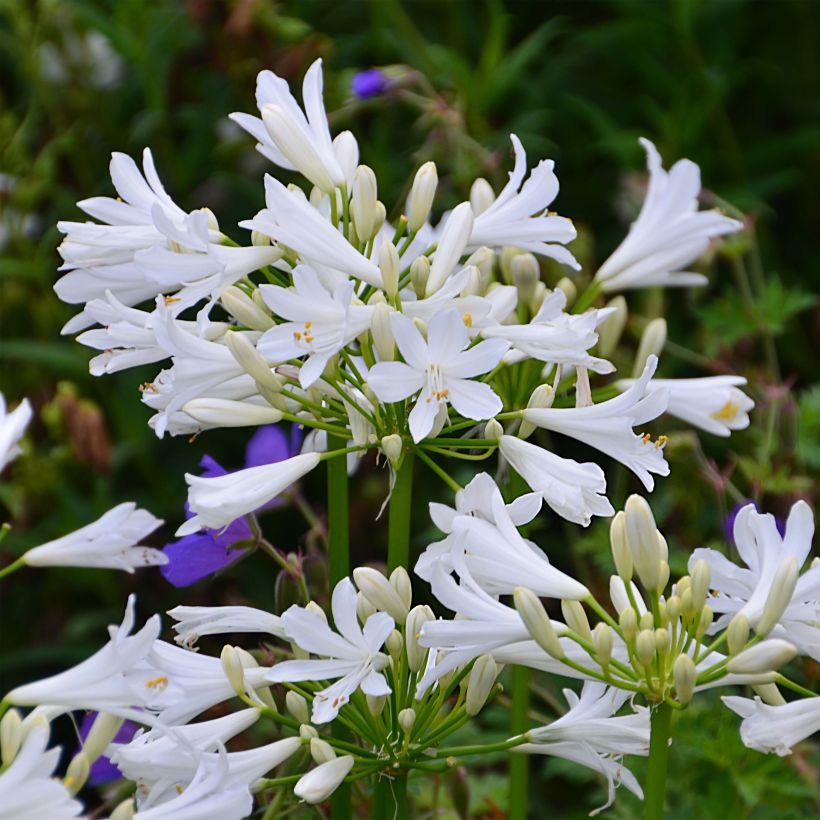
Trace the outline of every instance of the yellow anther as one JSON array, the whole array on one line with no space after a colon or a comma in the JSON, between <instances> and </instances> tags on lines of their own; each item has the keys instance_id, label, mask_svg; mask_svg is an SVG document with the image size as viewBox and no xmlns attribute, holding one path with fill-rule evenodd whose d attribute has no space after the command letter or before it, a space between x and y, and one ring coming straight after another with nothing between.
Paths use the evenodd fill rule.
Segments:
<instances>
[{"instance_id":1,"label":"yellow anther","mask_svg":"<svg viewBox=\"0 0 820 820\"><path fill-rule=\"evenodd\" d=\"M180 795L184 792L184 787L180 784L179 783L175 785L175 790L178 792L176 793Z\"/></svg>"},{"instance_id":2,"label":"yellow anther","mask_svg":"<svg viewBox=\"0 0 820 820\"><path fill-rule=\"evenodd\" d=\"M138 388L140 392L150 391L151 392L158 393L159 391L153 383L143 383Z\"/></svg>"},{"instance_id":3,"label":"yellow anther","mask_svg":"<svg viewBox=\"0 0 820 820\"><path fill-rule=\"evenodd\" d=\"M651 436L649 433L645 433L641 438L641 439L643 443L647 443L651 441Z\"/></svg>"},{"instance_id":4,"label":"yellow anther","mask_svg":"<svg viewBox=\"0 0 820 820\"><path fill-rule=\"evenodd\" d=\"M656 448L661 449L666 445L669 439L667 435L660 435L655 442Z\"/></svg>"},{"instance_id":5,"label":"yellow anther","mask_svg":"<svg viewBox=\"0 0 820 820\"><path fill-rule=\"evenodd\" d=\"M294 331L293 334L295 340L297 341L301 341L302 339L302 333L298 331Z\"/></svg>"},{"instance_id":6,"label":"yellow anther","mask_svg":"<svg viewBox=\"0 0 820 820\"><path fill-rule=\"evenodd\" d=\"M306 332L304 336L304 340L308 343L312 343L313 342L315 337Z\"/></svg>"},{"instance_id":7,"label":"yellow anther","mask_svg":"<svg viewBox=\"0 0 820 820\"><path fill-rule=\"evenodd\" d=\"M736 417L739 407L735 402L730 400L725 403L721 409L711 414L712 418L719 421L730 421Z\"/></svg>"},{"instance_id":8,"label":"yellow anther","mask_svg":"<svg viewBox=\"0 0 820 820\"><path fill-rule=\"evenodd\" d=\"M165 296L163 297L165 305L169 305L181 301L181 297L170 296Z\"/></svg>"},{"instance_id":9,"label":"yellow anther","mask_svg":"<svg viewBox=\"0 0 820 820\"><path fill-rule=\"evenodd\" d=\"M465 326L469 328L472 327L473 321L471 314L469 312L465 312L463 316L463 321Z\"/></svg>"},{"instance_id":10,"label":"yellow anther","mask_svg":"<svg viewBox=\"0 0 820 820\"><path fill-rule=\"evenodd\" d=\"M150 689L163 689L168 685L168 678L164 674L153 679L146 681L145 686Z\"/></svg>"},{"instance_id":11,"label":"yellow anther","mask_svg":"<svg viewBox=\"0 0 820 820\"><path fill-rule=\"evenodd\" d=\"M312 323L311 321L307 321L306 323L305 321L305 330L308 332L312 325Z\"/></svg>"}]
</instances>

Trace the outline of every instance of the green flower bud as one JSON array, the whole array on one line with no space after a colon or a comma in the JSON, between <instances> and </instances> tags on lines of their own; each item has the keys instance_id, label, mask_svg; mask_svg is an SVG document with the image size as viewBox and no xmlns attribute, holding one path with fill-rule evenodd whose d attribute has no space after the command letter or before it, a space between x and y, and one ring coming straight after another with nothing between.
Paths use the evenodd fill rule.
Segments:
<instances>
[{"instance_id":1,"label":"green flower bud","mask_svg":"<svg viewBox=\"0 0 820 820\"><path fill-rule=\"evenodd\" d=\"M799 570L799 565L795 556L789 556L779 566L772 581L769 594L763 609L763 612L755 628L755 632L762 637L766 636L776 625L791 602L798 578Z\"/></svg>"},{"instance_id":2,"label":"green flower bud","mask_svg":"<svg viewBox=\"0 0 820 820\"><path fill-rule=\"evenodd\" d=\"M627 584L631 581L633 570L633 562L626 536L625 515L623 511L618 511L611 521L610 528L610 541L613 559L618 576Z\"/></svg>"},{"instance_id":3,"label":"green flower bud","mask_svg":"<svg viewBox=\"0 0 820 820\"><path fill-rule=\"evenodd\" d=\"M595 649L596 658L601 667L606 667L609 663L611 659L613 643L613 631L609 625L603 622L598 622L592 632L592 642Z\"/></svg>"},{"instance_id":4,"label":"green flower bud","mask_svg":"<svg viewBox=\"0 0 820 820\"><path fill-rule=\"evenodd\" d=\"M466 713L471 716L475 716L481 711L493 687L498 674L498 667L491 655L482 655L475 662L470 672L466 691L465 706Z\"/></svg>"},{"instance_id":5,"label":"green flower bud","mask_svg":"<svg viewBox=\"0 0 820 820\"><path fill-rule=\"evenodd\" d=\"M591 642L592 636L588 619L583 606L579 601L573 600L561 600L561 607L564 618L569 628L585 641Z\"/></svg>"},{"instance_id":6,"label":"green flower bud","mask_svg":"<svg viewBox=\"0 0 820 820\"><path fill-rule=\"evenodd\" d=\"M638 630L638 619L635 610L631 607L627 607L619 614L619 625L625 641L629 643L636 637Z\"/></svg>"},{"instance_id":7,"label":"green flower bud","mask_svg":"<svg viewBox=\"0 0 820 820\"><path fill-rule=\"evenodd\" d=\"M309 709L306 699L298 693L288 689L285 699L285 704L288 711L299 724L309 724Z\"/></svg>"},{"instance_id":8,"label":"green flower bud","mask_svg":"<svg viewBox=\"0 0 820 820\"><path fill-rule=\"evenodd\" d=\"M398 723L402 730L406 734L410 734L415 723L416 717L416 713L414 709L410 708L405 708L398 713Z\"/></svg>"},{"instance_id":9,"label":"green flower bud","mask_svg":"<svg viewBox=\"0 0 820 820\"><path fill-rule=\"evenodd\" d=\"M655 633L653 629L642 629L638 634L636 640L636 655L639 661L645 666L649 666L654 658L656 650L655 637Z\"/></svg>"},{"instance_id":10,"label":"green flower bud","mask_svg":"<svg viewBox=\"0 0 820 820\"><path fill-rule=\"evenodd\" d=\"M0 759L3 767L8 767L15 758L22 742L23 738L23 722L19 711L15 709L10 709L3 717L0 721Z\"/></svg>"},{"instance_id":11,"label":"green flower bud","mask_svg":"<svg viewBox=\"0 0 820 820\"><path fill-rule=\"evenodd\" d=\"M88 778L91 764L86 756L81 752L74 756L68 766L63 782L66 789L71 796L76 795L85 784Z\"/></svg>"},{"instance_id":12,"label":"green flower bud","mask_svg":"<svg viewBox=\"0 0 820 820\"><path fill-rule=\"evenodd\" d=\"M727 646L730 655L736 655L743 650L748 642L750 631L750 625L747 617L743 613L739 612L732 619L727 628Z\"/></svg>"},{"instance_id":13,"label":"green flower bud","mask_svg":"<svg viewBox=\"0 0 820 820\"><path fill-rule=\"evenodd\" d=\"M532 590L524 587L517 587L514 592L514 605L531 636L545 652L557 660L563 659L565 653L557 634L544 608L539 599Z\"/></svg>"},{"instance_id":14,"label":"green flower bud","mask_svg":"<svg viewBox=\"0 0 820 820\"><path fill-rule=\"evenodd\" d=\"M689 655L680 654L673 665L673 675L677 699L681 704L686 705L690 702L693 696L697 675L695 663Z\"/></svg>"}]
</instances>

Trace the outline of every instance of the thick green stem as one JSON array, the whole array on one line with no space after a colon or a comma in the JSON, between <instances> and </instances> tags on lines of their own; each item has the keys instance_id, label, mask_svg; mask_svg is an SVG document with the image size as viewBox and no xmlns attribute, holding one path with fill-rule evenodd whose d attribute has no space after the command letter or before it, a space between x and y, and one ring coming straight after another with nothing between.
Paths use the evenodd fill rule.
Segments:
<instances>
[{"instance_id":1,"label":"thick green stem","mask_svg":"<svg viewBox=\"0 0 820 820\"><path fill-rule=\"evenodd\" d=\"M509 801L508 816L509 820L526 820L528 815L529 773L529 755L510 755L509 762ZM511 735L523 734L528 729L528 716L530 697L530 672L525 666L514 666L512 670L512 706L510 724Z\"/></svg>"},{"instance_id":2,"label":"thick green stem","mask_svg":"<svg viewBox=\"0 0 820 820\"><path fill-rule=\"evenodd\" d=\"M412 452L407 452L396 474L395 482L391 496L389 506L388 539L388 567L390 571L400 566L409 570L410 558L409 554L411 513L412 509L412 484L413 478L414 456Z\"/></svg>"},{"instance_id":3,"label":"thick green stem","mask_svg":"<svg viewBox=\"0 0 820 820\"><path fill-rule=\"evenodd\" d=\"M386 820L407 820L408 816L407 795L407 772L402 770L389 777L382 774L377 774L374 792L374 803L371 817Z\"/></svg>"},{"instance_id":4,"label":"thick green stem","mask_svg":"<svg viewBox=\"0 0 820 820\"><path fill-rule=\"evenodd\" d=\"M662 820L664 811L669 745L671 734L671 727L672 709L664 701L651 710L651 724L650 745L645 793L644 812L645 820Z\"/></svg>"},{"instance_id":5,"label":"thick green stem","mask_svg":"<svg viewBox=\"0 0 820 820\"><path fill-rule=\"evenodd\" d=\"M327 460L328 486L328 570L331 589L342 579L348 577L350 572L348 506L348 481L346 456L342 455ZM348 820L352 817L351 796L351 788L349 783L343 783L331 796L332 816L333 820ZM346 446L345 440L328 435L328 451ZM350 739L350 733L341 725L333 728L334 735L344 742Z\"/></svg>"}]
</instances>

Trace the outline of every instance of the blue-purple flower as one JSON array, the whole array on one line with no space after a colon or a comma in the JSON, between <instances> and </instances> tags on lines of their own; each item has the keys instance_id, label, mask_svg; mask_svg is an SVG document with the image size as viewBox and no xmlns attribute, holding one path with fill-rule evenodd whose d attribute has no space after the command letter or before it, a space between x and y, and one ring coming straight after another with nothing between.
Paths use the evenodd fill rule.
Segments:
<instances>
[{"instance_id":1,"label":"blue-purple flower","mask_svg":"<svg viewBox=\"0 0 820 820\"><path fill-rule=\"evenodd\" d=\"M390 87L390 79L380 70L376 68L372 68L364 71L358 72L353 78L351 82L351 89L354 95L360 99L366 99L383 94Z\"/></svg>"},{"instance_id":2,"label":"blue-purple flower","mask_svg":"<svg viewBox=\"0 0 820 820\"><path fill-rule=\"evenodd\" d=\"M123 776L118 767L106 756L101 756L91 765L88 781L91 786L99 786L112 781L122 779ZM139 727L136 723L126 719L111 742L125 744L131 741ZM83 719L79 729L81 746L87 737L98 715L98 712L88 712Z\"/></svg>"}]
</instances>

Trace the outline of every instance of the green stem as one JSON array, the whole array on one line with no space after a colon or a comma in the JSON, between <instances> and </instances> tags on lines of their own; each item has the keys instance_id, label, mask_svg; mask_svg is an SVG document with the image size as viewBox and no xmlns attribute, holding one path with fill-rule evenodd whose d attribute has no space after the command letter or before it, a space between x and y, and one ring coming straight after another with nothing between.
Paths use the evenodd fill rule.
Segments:
<instances>
[{"instance_id":1,"label":"green stem","mask_svg":"<svg viewBox=\"0 0 820 820\"><path fill-rule=\"evenodd\" d=\"M651 724L650 745L645 793L644 812L645 820L662 820L664 813L666 783L672 710L668 704L662 702L652 709L651 716Z\"/></svg>"},{"instance_id":2,"label":"green stem","mask_svg":"<svg viewBox=\"0 0 820 820\"><path fill-rule=\"evenodd\" d=\"M388 539L388 567L390 571L400 566L409 570L410 525L412 506L412 491L414 456L412 452L406 452L397 473L389 504Z\"/></svg>"},{"instance_id":3,"label":"green stem","mask_svg":"<svg viewBox=\"0 0 820 820\"><path fill-rule=\"evenodd\" d=\"M526 820L528 815L529 775L529 755L510 755L509 762L509 801L508 816L509 820ZM510 724L510 732L513 736L522 734L527 730L530 695L530 672L525 666L514 666L512 672L512 690L511 694L512 704Z\"/></svg>"},{"instance_id":4,"label":"green stem","mask_svg":"<svg viewBox=\"0 0 820 820\"><path fill-rule=\"evenodd\" d=\"M1 570L0 571L0 578L6 577L21 568L26 565L23 556Z\"/></svg>"},{"instance_id":5,"label":"green stem","mask_svg":"<svg viewBox=\"0 0 820 820\"><path fill-rule=\"evenodd\" d=\"M459 491L463 488L432 459L426 455L420 448L415 452L417 452L422 461L446 483L454 493Z\"/></svg>"}]
</instances>

